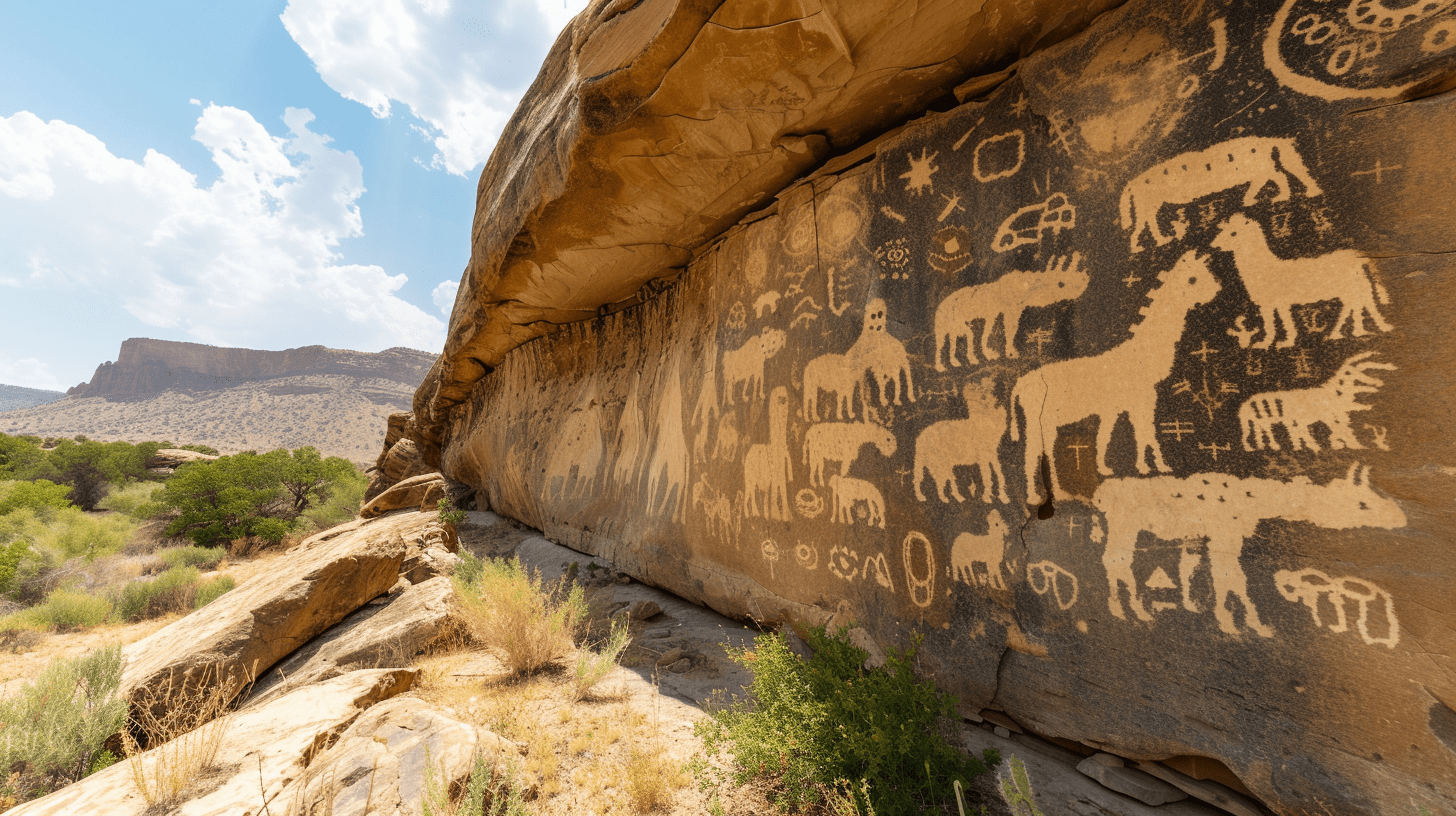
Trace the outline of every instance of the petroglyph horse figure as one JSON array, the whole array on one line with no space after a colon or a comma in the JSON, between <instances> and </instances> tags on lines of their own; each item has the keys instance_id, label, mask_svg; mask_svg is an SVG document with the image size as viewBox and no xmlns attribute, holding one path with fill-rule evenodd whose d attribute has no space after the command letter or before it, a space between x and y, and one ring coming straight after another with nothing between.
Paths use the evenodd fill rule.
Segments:
<instances>
[{"instance_id":1,"label":"petroglyph horse figure","mask_svg":"<svg viewBox=\"0 0 1456 816\"><path fill-rule=\"evenodd\" d=\"M792 480L792 461L787 440L788 418L788 394L786 386L773 388L769 403L769 439L767 443L756 443L749 447L744 459L744 505L746 515L756 516L785 521L792 520L787 484ZM760 493L764 497L760 506Z\"/></svg>"},{"instance_id":2,"label":"petroglyph horse figure","mask_svg":"<svg viewBox=\"0 0 1456 816\"><path fill-rule=\"evenodd\" d=\"M958 345L962 338L966 343L967 361L997 359L1001 356L989 343L992 327L998 317L1003 320L1005 357L1018 358L1015 340L1025 310L1079 297L1086 289L1090 277L1080 267L1081 254L1074 253L1068 258L1051 258L1044 272L1013 271L992 282L961 288L945 298L937 308L934 319L935 363L937 372L947 370L942 360L942 351L951 366L959 366ZM977 323L982 324L979 330L973 326ZM982 350L976 348L979 339Z\"/></svg>"},{"instance_id":3,"label":"petroglyph horse figure","mask_svg":"<svg viewBox=\"0 0 1456 816\"><path fill-rule=\"evenodd\" d=\"M995 382L988 378L978 383L966 383L962 390L968 417L936 422L925 428L917 439L912 473L917 500L927 501L922 488L922 479L928 475L941 502L964 502L966 498L957 487L954 467L967 466L975 469L982 484L980 496L984 503L1010 502L1006 481L1000 465L998 449L1007 427L1006 412L998 406L993 387Z\"/></svg>"},{"instance_id":4,"label":"petroglyph horse figure","mask_svg":"<svg viewBox=\"0 0 1456 816\"><path fill-rule=\"evenodd\" d=\"M1322 421L1330 430L1329 449L1363 449L1348 421L1352 412L1370 410L1371 406L1356 401L1360 395L1377 391L1384 382L1372 375L1371 370L1395 370L1394 364L1376 362L1369 359L1376 352L1368 351L1353 356L1327 381L1314 388L1260 393L1245 401L1239 411L1240 427L1245 429L1243 444L1244 450L1283 450L1272 430L1276 426L1283 426L1290 438L1290 449L1320 450L1320 446L1310 433L1310 425Z\"/></svg>"},{"instance_id":5,"label":"petroglyph horse figure","mask_svg":"<svg viewBox=\"0 0 1456 816\"><path fill-rule=\"evenodd\" d=\"M1038 504L1045 500L1039 485L1040 456L1049 454L1059 428L1094 415L1099 419L1094 457L1101 475L1113 475L1105 460L1114 424L1121 415L1128 414L1134 434L1137 471L1148 474L1143 447L1152 448L1154 471L1166 470L1154 423L1157 383L1170 375L1176 348L1190 310L1211 300L1221 288L1204 259L1189 251L1179 258L1172 268L1158 275L1159 286L1150 293L1150 303L1141 309L1142 321L1131 328L1132 337L1120 345L1097 356L1054 362L1024 374L1013 388L1012 441L1019 439L1014 410L1019 406L1027 422L1025 458L1028 503ZM1050 461L1052 495L1061 496L1054 461Z\"/></svg>"},{"instance_id":6,"label":"petroglyph horse figure","mask_svg":"<svg viewBox=\"0 0 1456 816\"><path fill-rule=\"evenodd\" d=\"M1365 318L1369 317L1380 332L1393 329L1380 313L1377 303L1389 304L1387 290L1369 276L1370 260L1351 250L1339 250L1314 258L1281 259L1270 250L1262 226L1243 214L1235 214L1220 225L1220 231L1211 243L1213 247L1230 252L1251 299L1258 306L1263 323L1264 339L1250 347L1266 349L1274 342L1277 318L1282 317L1286 338L1277 346L1285 349L1294 345L1297 331L1292 312L1294 306L1332 299L1339 299L1343 308L1328 330L1331 338L1341 335L1347 323L1353 323L1352 336L1366 336Z\"/></svg>"},{"instance_id":7,"label":"petroglyph horse figure","mask_svg":"<svg viewBox=\"0 0 1456 816\"><path fill-rule=\"evenodd\" d=\"M984 535L961 533L954 539L950 560L951 575L954 580L959 580L971 586L986 585L998 590L1006 591L1007 585L1002 574L1008 528L999 512L993 510L988 515L988 529ZM986 576L984 582L977 578L975 565L979 565L985 570Z\"/></svg>"},{"instance_id":8,"label":"petroglyph horse figure","mask_svg":"<svg viewBox=\"0 0 1456 816\"><path fill-rule=\"evenodd\" d=\"M1140 237L1144 231L1150 231L1158 247L1182 237L1180 230L1174 235L1163 234L1157 216L1165 204L1187 203L1208 195L1243 185L1249 185L1241 203L1247 209L1255 204L1261 191L1272 182L1279 189L1272 201L1278 202L1290 199L1289 176L1301 182L1308 197L1320 196L1323 191L1310 175L1291 138L1251 137L1234 138L1199 151L1181 154L1150 168L1130 181L1123 191L1120 202L1121 226L1131 230L1131 253L1141 252Z\"/></svg>"},{"instance_id":9,"label":"petroglyph horse figure","mask_svg":"<svg viewBox=\"0 0 1456 816\"><path fill-rule=\"evenodd\" d=\"M894 405L902 404L902 398L915 401L910 365L903 344L887 332L887 307L885 301L879 298L870 301L866 308L861 335L845 354L826 353L810 361L805 367L803 377L803 417L813 423L819 420L818 403L820 391L832 392L836 398L836 418L855 417L854 398L860 396L862 404L867 395L864 391L867 375L878 384L880 405L890 404L892 392Z\"/></svg>"},{"instance_id":10,"label":"petroglyph horse figure","mask_svg":"<svg viewBox=\"0 0 1456 816\"><path fill-rule=\"evenodd\" d=\"M885 528L884 501L880 491L869 481L834 474L829 477L829 486L833 495L833 521L845 524L854 524L853 509L856 502L862 501L866 503L867 510L866 525Z\"/></svg>"},{"instance_id":11,"label":"petroglyph horse figure","mask_svg":"<svg viewBox=\"0 0 1456 816\"><path fill-rule=\"evenodd\" d=\"M1132 569L1139 532L1147 532L1159 539L1174 541L1207 538L1207 556L1214 592L1214 611L1221 630L1232 635L1239 631L1225 598L1230 596L1243 606L1245 626L1266 638L1274 634L1261 620L1247 592L1247 583L1240 560L1244 544L1263 520L1305 521L1328 529L1403 528L1407 518L1396 502L1375 492L1369 481L1368 471L1355 464L1344 478L1319 486L1302 476L1286 481L1208 473L1182 477L1126 478L1105 480L1091 501L1102 514L1105 525L1104 565L1108 576L1110 612L1124 619L1120 588L1126 585L1129 595L1128 605L1141 621L1151 621Z\"/></svg>"},{"instance_id":12,"label":"petroglyph horse figure","mask_svg":"<svg viewBox=\"0 0 1456 816\"><path fill-rule=\"evenodd\" d=\"M760 399L764 396L763 385L765 365L767 360L773 357L784 347L786 336L783 331L766 327L760 334L747 339L739 349L724 352L722 366L727 402L731 404L735 401L739 386L743 386L744 401Z\"/></svg>"},{"instance_id":13,"label":"petroglyph horse figure","mask_svg":"<svg viewBox=\"0 0 1456 816\"><path fill-rule=\"evenodd\" d=\"M824 485L823 473L826 462L832 460L840 463L839 475L847 475L850 467L857 458L862 447L873 444L881 454L888 457L894 454L897 446L896 439L887 429L868 422L833 422L816 424L805 434L804 461L810 468L810 482L815 485Z\"/></svg>"}]
</instances>

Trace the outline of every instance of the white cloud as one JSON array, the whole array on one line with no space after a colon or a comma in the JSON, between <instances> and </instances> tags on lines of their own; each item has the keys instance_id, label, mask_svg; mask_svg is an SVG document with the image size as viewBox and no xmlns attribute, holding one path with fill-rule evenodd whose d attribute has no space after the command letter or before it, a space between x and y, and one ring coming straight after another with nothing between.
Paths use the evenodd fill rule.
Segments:
<instances>
[{"instance_id":1,"label":"white cloud","mask_svg":"<svg viewBox=\"0 0 1456 816\"><path fill-rule=\"evenodd\" d=\"M67 386L62 385L46 363L34 358L14 359L0 356L0 384L13 385L30 388L58 391L65 391Z\"/></svg>"},{"instance_id":2,"label":"white cloud","mask_svg":"<svg viewBox=\"0 0 1456 816\"><path fill-rule=\"evenodd\" d=\"M378 267L340 263L339 241L363 233L357 200L364 190L358 158L328 146L330 137L309 131L310 111L288 108L283 117L289 136L274 137L246 111L209 104L198 117L194 138L209 149L221 173L208 188L169 157L150 149L140 163L113 155L100 140L80 128L57 120L46 122L26 110L0 120L0 279L18 303L54 305L57 330L68 320L78 321L76 331L88 331L77 304L103 316L117 308L176 339L184 337L211 344L274 348L315 343L366 350L402 345L429 350L443 346L443 322L396 295L407 279Z\"/></svg>"},{"instance_id":3,"label":"white cloud","mask_svg":"<svg viewBox=\"0 0 1456 816\"><path fill-rule=\"evenodd\" d=\"M445 317L449 317L453 308L459 285L459 281L451 281L447 280L436 286L432 293L432 300L435 305Z\"/></svg>"},{"instance_id":4,"label":"white cloud","mask_svg":"<svg viewBox=\"0 0 1456 816\"><path fill-rule=\"evenodd\" d=\"M585 4L585 0L497 0L491 3L452 4L449 0L292 0L280 17L289 33L311 59L324 81L344 97L368 106L379 117L389 116L394 102L405 105L436 149L430 165L457 175L467 175L482 165L558 32Z\"/></svg>"}]
</instances>

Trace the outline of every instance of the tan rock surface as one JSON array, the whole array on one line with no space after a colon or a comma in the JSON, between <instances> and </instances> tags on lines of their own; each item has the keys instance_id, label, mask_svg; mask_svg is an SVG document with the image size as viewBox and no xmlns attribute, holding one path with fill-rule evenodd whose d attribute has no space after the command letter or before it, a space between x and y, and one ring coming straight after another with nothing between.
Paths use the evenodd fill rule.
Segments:
<instances>
[{"instance_id":1,"label":"tan rock surface","mask_svg":"<svg viewBox=\"0 0 1456 816\"><path fill-rule=\"evenodd\" d=\"M317 749L341 734L371 706L408 690L416 673L408 669L377 669L351 672L317 684L298 688L268 705L234 715L222 738L214 770L199 780L179 807L169 812L185 816L253 816L264 812L283 813L288 801L279 795L304 774ZM123 761L63 789L8 811L13 816L73 816L82 812L121 816L147 813L149 807L133 783L130 763Z\"/></svg>"},{"instance_id":2,"label":"tan rock surface","mask_svg":"<svg viewBox=\"0 0 1456 816\"><path fill-rule=\"evenodd\" d=\"M361 518L374 518L391 511L406 508L417 509L431 497L437 501L445 495L445 479L437 471L408 478L398 482L385 490L371 500L359 512Z\"/></svg>"},{"instance_id":3,"label":"tan rock surface","mask_svg":"<svg viewBox=\"0 0 1456 816\"><path fill-rule=\"evenodd\" d=\"M185 463L200 461L213 461L220 457L195 451L180 449L166 448L159 450L146 461L145 465L148 469L159 468L169 468L174 469Z\"/></svg>"}]
</instances>

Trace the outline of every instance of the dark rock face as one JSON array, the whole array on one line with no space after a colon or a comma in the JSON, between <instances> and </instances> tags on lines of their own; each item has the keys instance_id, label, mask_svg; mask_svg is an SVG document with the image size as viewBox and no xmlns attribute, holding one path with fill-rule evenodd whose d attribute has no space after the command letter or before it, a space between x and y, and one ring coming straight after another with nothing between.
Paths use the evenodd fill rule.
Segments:
<instances>
[{"instance_id":1,"label":"dark rock face","mask_svg":"<svg viewBox=\"0 0 1456 816\"><path fill-rule=\"evenodd\" d=\"M217 390L255 381L309 374L325 374L379 378L415 387L423 378L434 359L430 354L406 348L392 348L375 354L312 346L276 351L216 347L191 343L133 338L124 341L117 360L99 365L91 381L70 388L66 395L109 398L147 396L170 390L188 392ZM273 395L308 393L299 386L281 386Z\"/></svg>"},{"instance_id":2,"label":"dark rock face","mask_svg":"<svg viewBox=\"0 0 1456 816\"><path fill-rule=\"evenodd\" d=\"M885 646L925 633L924 667L970 709L999 708L1038 733L1093 744L1130 758L1214 757L1280 814L1399 813L1456 809L1456 595L1450 524L1456 436L1449 433L1456 345L1451 336L1456 173L1445 141L1456 129L1448 78L1456 74L1456 6L1275 0L1242 3L1128 3L1070 41L1026 59L988 96L909 123L858 156L813 173L699 253L672 288L641 306L565 329L509 352L443 426L442 473L478 486L494 507L577 547L632 566L637 576L732 614L770 620L855 622Z\"/></svg>"}]
</instances>

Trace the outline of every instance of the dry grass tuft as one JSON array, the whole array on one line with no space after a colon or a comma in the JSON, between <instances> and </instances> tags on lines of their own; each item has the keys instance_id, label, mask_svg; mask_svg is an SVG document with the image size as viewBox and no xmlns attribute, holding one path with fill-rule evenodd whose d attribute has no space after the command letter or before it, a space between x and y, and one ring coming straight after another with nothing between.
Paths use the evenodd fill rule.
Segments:
<instances>
[{"instance_id":1,"label":"dry grass tuft","mask_svg":"<svg viewBox=\"0 0 1456 816\"><path fill-rule=\"evenodd\" d=\"M580 586L544 586L539 573L522 566L518 559L510 561L487 559L471 565L456 578L464 616L471 633L479 642L502 653L511 670L518 673L531 673L550 665L572 648L572 642L588 610Z\"/></svg>"},{"instance_id":2,"label":"dry grass tuft","mask_svg":"<svg viewBox=\"0 0 1456 816\"><path fill-rule=\"evenodd\" d=\"M687 784L687 778L680 766L675 765L664 755L659 746L650 745L630 748L623 770L624 783L631 802L638 813L649 813L669 803L674 792Z\"/></svg>"},{"instance_id":3,"label":"dry grass tuft","mask_svg":"<svg viewBox=\"0 0 1456 816\"><path fill-rule=\"evenodd\" d=\"M164 686L144 691L133 704L132 726L122 731L122 739L135 785L149 805L166 805L182 801L190 786L214 766L218 750L231 719L231 704L247 683L229 673L223 676L217 668L204 669L195 683L189 673L180 677L180 688L170 677Z\"/></svg>"},{"instance_id":4,"label":"dry grass tuft","mask_svg":"<svg viewBox=\"0 0 1456 816\"><path fill-rule=\"evenodd\" d=\"M574 700L580 701L613 670L617 667L619 659L631 641L630 627L626 621L613 622L610 634L597 650L585 646L579 650L573 667L572 680Z\"/></svg>"}]
</instances>

